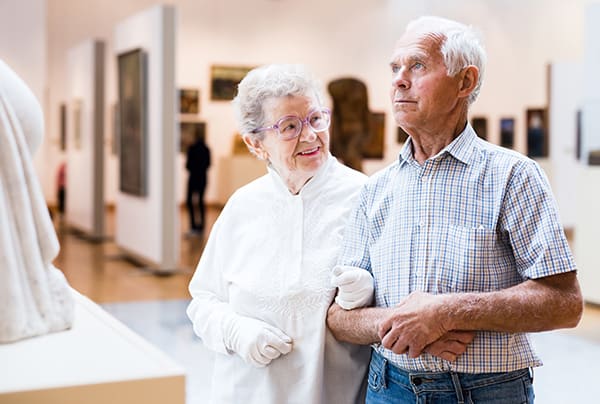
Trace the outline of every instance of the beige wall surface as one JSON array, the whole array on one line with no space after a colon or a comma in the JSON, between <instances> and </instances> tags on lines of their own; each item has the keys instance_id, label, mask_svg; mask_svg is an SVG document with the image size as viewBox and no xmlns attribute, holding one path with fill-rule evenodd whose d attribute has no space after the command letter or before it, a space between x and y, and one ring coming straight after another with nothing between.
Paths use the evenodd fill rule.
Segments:
<instances>
[{"instance_id":1,"label":"beige wall surface","mask_svg":"<svg viewBox=\"0 0 600 404\"><path fill-rule=\"evenodd\" d=\"M175 5L178 11L177 56L177 80L179 87L200 88L200 111L196 118L207 122L207 138L215 159L230 155L235 129L230 103L210 100L210 68L211 64L254 65L275 62L306 63L325 83L340 76L353 76L367 82L371 110L386 111L386 150L384 159L367 161L364 168L369 174L392 161L401 147L395 141L395 129L389 109L388 92L390 80L388 61L395 41L409 20L421 15L430 14L452 18L478 27L482 33L489 53L486 77L480 98L472 108L472 115L485 115L488 119L489 140L498 141L500 117L515 117L516 147L521 152L525 147L524 114L527 107L544 107L547 102L547 64L554 61L580 61L583 57L583 25L586 0L529 0L517 1L495 0L434 0L419 2L381 0L365 2L361 0L298 1L282 0L173 0L166 3ZM110 106L116 99L115 60L112 44L113 27L122 19L159 2L153 0L85 0L47 0L48 52L48 110L47 125L52 133L58 126L58 105L67 97L66 55L68 48L86 38L101 38L107 41L106 139L110 139L112 128ZM116 192L116 157L110 154L107 143L106 198L111 203ZM207 201L217 200L217 170L214 165L210 172ZM62 158L56 146L51 144L53 158L48 159L49 171ZM185 173L180 157L179 195L183 199Z\"/></svg>"}]
</instances>

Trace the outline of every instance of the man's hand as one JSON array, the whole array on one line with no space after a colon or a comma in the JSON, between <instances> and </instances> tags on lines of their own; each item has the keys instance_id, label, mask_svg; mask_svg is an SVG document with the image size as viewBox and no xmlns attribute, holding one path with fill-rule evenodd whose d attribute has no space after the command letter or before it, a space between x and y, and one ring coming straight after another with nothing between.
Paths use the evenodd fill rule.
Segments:
<instances>
[{"instance_id":1,"label":"man's hand","mask_svg":"<svg viewBox=\"0 0 600 404\"><path fill-rule=\"evenodd\" d=\"M424 351L432 355L451 362L455 361L458 357L465 352L468 346L473 340L475 336L475 332L467 331L450 331L426 347Z\"/></svg>"},{"instance_id":2,"label":"man's hand","mask_svg":"<svg viewBox=\"0 0 600 404\"><path fill-rule=\"evenodd\" d=\"M447 333L444 323L447 315L443 310L442 295L437 295L421 292L413 292L404 300L390 311L390 316L379 325L378 333L383 346L398 354L408 353L411 358L417 358L428 347ZM441 352L446 350L436 347L436 351Z\"/></svg>"}]
</instances>

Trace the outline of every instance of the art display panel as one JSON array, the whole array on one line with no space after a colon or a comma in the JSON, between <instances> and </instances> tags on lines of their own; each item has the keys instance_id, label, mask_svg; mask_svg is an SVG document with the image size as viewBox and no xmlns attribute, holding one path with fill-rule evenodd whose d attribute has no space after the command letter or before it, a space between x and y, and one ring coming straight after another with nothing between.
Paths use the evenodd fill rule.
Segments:
<instances>
[{"instance_id":1,"label":"art display panel","mask_svg":"<svg viewBox=\"0 0 600 404\"><path fill-rule=\"evenodd\" d=\"M119 191L132 195L143 196L147 195L147 95L146 53L139 48L131 51L118 55L119 128Z\"/></svg>"}]
</instances>

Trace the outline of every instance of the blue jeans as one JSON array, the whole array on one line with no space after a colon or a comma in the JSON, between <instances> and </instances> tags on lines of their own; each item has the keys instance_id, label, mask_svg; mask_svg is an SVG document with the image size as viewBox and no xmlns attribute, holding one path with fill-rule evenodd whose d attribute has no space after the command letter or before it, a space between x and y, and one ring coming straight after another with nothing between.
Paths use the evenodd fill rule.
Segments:
<instances>
[{"instance_id":1,"label":"blue jeans","mask_svg":"<svg viewBox=\"0 0 600 404\"><path fill-rule=\"evenodd\" d=\"M529 404L534 402L533 379L528 368L511 372L475 374L448 372L435 373L431 372L409 372L401 369L391 364L381 355L372 350L368 379L367 404L413 403L420 404L432 403L439 404L469 404L474 403L517 404L525 403Z\"/></svg>"}]
</instances>

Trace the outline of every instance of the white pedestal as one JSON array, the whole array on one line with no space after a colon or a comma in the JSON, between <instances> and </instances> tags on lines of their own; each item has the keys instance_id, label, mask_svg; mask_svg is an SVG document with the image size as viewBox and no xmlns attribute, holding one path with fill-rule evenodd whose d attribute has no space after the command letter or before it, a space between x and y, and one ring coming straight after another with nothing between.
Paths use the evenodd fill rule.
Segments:
<instances>
[{"instance_id":1,"label":"white pedestal","mask_svg":"<svg viewBox=\"0 0 600 404\"><path fill-rule=\"evenodd\" d=\"M234 191L240 187L267 173L266 162L259 160L255 157L250 155L239 155L241 156L222 157L218 162L218 171L219 175L218 188L218 200L220 204L225 204Z\"/></svg>"},{"instance_id":2,"label":"white pedestal","mask_svg":"<svg viewBox=\"0 0 600 404\"><path fill-rule=\"evenodd\" d=\"M163 353L129 329L90 300L74 291L76 303L75 322L71 330L46 335L0 346L0 403L23 404L37 403L52 404L132 404L136 403L153 404L185 404L185 377L184 370Z\"/></svg>"},{"instance_id":3,"label":"white pedestal","mask_svg":"<svg viewBox=\"0 0 600 404\"><path fill-rule=\"evenodd\" d=\"M577 186L577 198L576 225L574 235L574 253L578 269L578 275L584 299L589 302L600 304L600 166L581 166L578 177Z\"/></svg>"}]
</instances>

